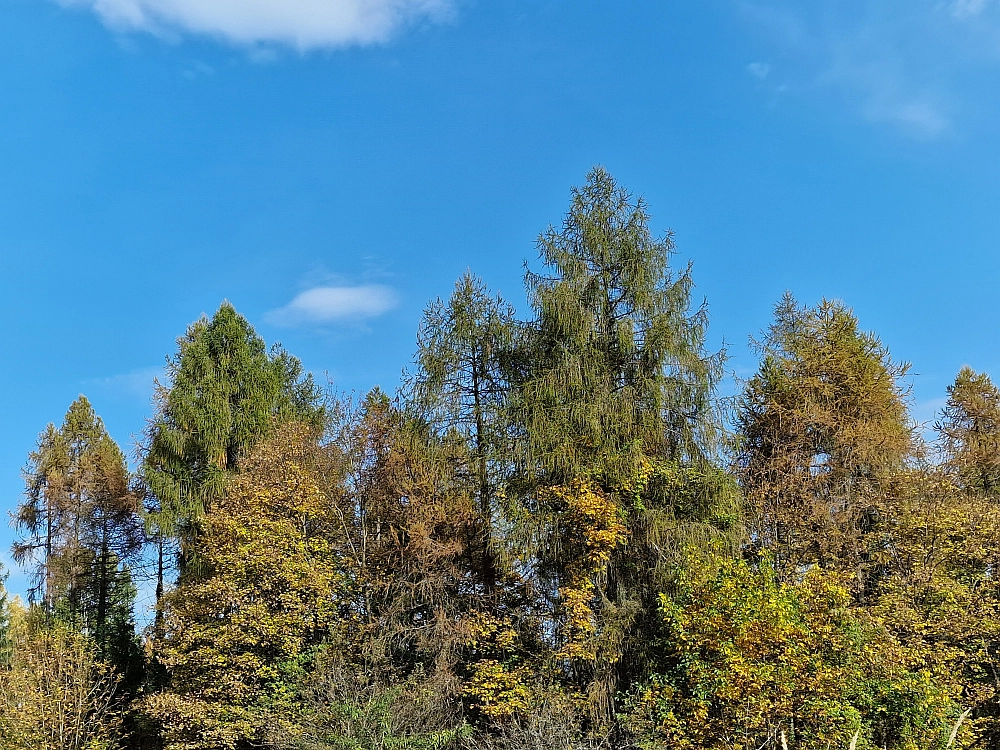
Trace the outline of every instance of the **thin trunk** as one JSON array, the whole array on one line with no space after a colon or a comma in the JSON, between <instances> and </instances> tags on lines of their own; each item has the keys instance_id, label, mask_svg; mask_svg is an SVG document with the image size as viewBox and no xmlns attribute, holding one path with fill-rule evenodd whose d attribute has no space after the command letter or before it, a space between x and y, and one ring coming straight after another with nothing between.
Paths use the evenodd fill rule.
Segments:
<instances>
[{"instance_id":1,"label":"thin trunk","mask_svg":"<svg viewBox=\"0 0 1000 750\"><path fill-rule=\"evenodd\" d=\"M46 509L46 528L45 551L45 577L44 584L45 588L43 600L45 605L45 612L47 617L52 614L52 560L53 532L52 505L47 493L45 497Z\"/></svg>"},{"instance_id":2,"label":"thin trunk","mask_svg":"<svg viewBox=\"0 0 1000 750\"><path fill-rule=\"evenodd\" d=\"M492 552L492 524L491 491L487 470L487 462L484 441L484 418L482 406L481 379L482 355L474 347L472 358L472 380L474 407L474 415L476 426L476 457L478 470L480 510L482 519L484 542L482 578L487 595L491 597L495 594L497 579L496 561Z\"/></svg>"},{"instance_id":3,"label":"thin trunk","mask_svg":"<svg viewBox=\"0 0 1000 750\"><path fill-rule=\"evenodd\" d=\"M95 634L98 647L102 657L106 657L108 645L106 628L109 580L108 569L109 564L108 525L107 519L105 516L102 520L102 532L99 575L98 582L98 607L95 626Z\"/></svg>"},{"instance_id":4,"label":"thin trunk","mask_svg":"<svg viewBox=\"0 0 1000 750\"><path fill-rule=\"evenodd\" d=\"M157 535L157 572L155 594L155 602L154 635L157 642L162 641L164 634L164 620L162 607L162 603L164 584L164 539L161 533Z\"/></svg>"}]
</instances>

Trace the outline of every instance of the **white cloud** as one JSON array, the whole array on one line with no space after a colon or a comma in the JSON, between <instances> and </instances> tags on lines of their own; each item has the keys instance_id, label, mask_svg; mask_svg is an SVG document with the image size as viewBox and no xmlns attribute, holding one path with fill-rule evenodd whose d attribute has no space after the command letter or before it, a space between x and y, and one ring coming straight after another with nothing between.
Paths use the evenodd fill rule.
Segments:
<instances>
[{"instance_id":1,"label":"white cloud","mask_svg":"<svg viewBox=\"0 0 1000 750\"><path fill-rule=\"evenodd\" d=\"M287 326L312 323L331 323L376 317L394 308L398 303L397 293L391 288L383 285L364 285L360 286L322 286L309 289L299 294L287 305L266 314L265 319L272 324Z\"/></svg>"},{"instance_id":2,"label":"white cloud","mask_svg":"<svg viewBox=\"0 0 1000 750\"><path fill-rule=\"evenodd\" d=\"M90 8L110 27L122 30L145 30L159 33L177 31L209 35L237 44L252 45L273 43L287 45L303 50L385 42L402 26L420 19L441 20L451 9L453 0L56 0L64 5Z\"/></svg>"},{"instance_id":3,"label":"white cloud","mask_svg":"<svg viewBox=\"0 0 1000 750\"><path fill-rule=\"evenodd\" d=\"M771 65L760 62L753 62L747 66L747 71L754 77L760 80L766 79L771 71Z\"/></svg>"},{"instance_id":4,"label":"white cloud","mask_svg":"<svg viewBox=\"0 0 1000 750\"><path fill-rule=\"evenodd\" d=\"M977 16L983 12L990 3L990 0L954 0L951 5L952 13L956 18L963 19Z\"/></svg>"},{"instance_id":5,"label":"white cloud","mask_svg":"<svg viewBox=\"0 0 1000 750\"><path fill-rule=\"evenodd\" d=\"M967 116L983 97L969 89L980 82L979 74L996 66L1000 56L1000 4L991 0L910 0L904 4L894 0L817 0L808 4L794 0L734 0L766 45L762 52L782 59L780 71L750 66L749 72L776 92L781 90L819 101L836 110L900 130L919 138L934 138L953 130L962 115Z\"/></svg>"}]
</instances>

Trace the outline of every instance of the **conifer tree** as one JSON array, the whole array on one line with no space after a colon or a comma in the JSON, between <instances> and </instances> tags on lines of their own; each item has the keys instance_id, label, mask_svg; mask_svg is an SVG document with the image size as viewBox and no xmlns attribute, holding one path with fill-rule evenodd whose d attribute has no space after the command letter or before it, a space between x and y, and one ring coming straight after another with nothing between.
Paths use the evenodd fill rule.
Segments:
<instances>
[{"instance_id":1,"label":"conifer tree","mask_svg":"<svg viewBox=\"0 0 1000 750\"><path fill-rule=\"evenodd\" d=\"M482 587L472 584L481 562L475 496L464 477L454 469L467 461L469 455L461 443L434 435L376 388L369 393L338 444L348 458L349 468L344 490L351 508L352 532L348 546L355 551L354 560L363 597L361 609L374 642L378 643L386 661L406 673L418 667L430 675L439 669L449 672L454 666L463 622L473 604L482 598Z\"/></svg>"},{"instance_id":2,"label":"conifer tree","mask_svg":"<svg viewBox=\"0 0 1000 750\"><path fill-rule=\"evenodd\" d=\"M110 661L124 673L138 657L131 611L135 594L129 568L139 557L144 541L138 496L132 486L124 455L109 435L87 399L82 396L71 405L60 429L51 424L40 436L37 450L30 455L25 475L27 492L13 519L21 534L13 546L14 557L19 563L34 565L32 597L40 601L47 615L63 621L90 636L97 646L99 659Z\"/></svg>"},{"instance_id":3,"label":"conifer tree","mask_svg":"<svg viewBox=\"0 0 1000 750\"><path fill-rule=\"evenodd\" d=\"M969 367L963 367L948 390L948 401L936 426L941 438L941 445L947 466L953 471L961 485L971 492L981 492L994 497L1000 490L1000 391L986 373L977 373Z\"/></svg>"},{"instance_id":4,"label":"conifer tree","mask_svg":"<svg viewBox=\"0 0 1000 750\"><path fill-rule=\"evenodd\" d=\"M227 476L237 469L239 461L281 421L298 420L320 425L325 415L312 376L304 376L300 362L276 346L270 352L247 320L226 301L210 320L206 316L192 324L178 342L178 352L167 362L167 385L158 385L156 394L157 412L149 426L141 473L155 502L149 519L158 538L179 537L184 545L195 532L200 519L222 492Z\"/></svg>"},{"instance_id":5,"label":"conifer tree","mask_svg":"<svg viewBox=\"0 0 1000 750\"><path fill-rule=\"evenodd\" d=\"M799 305L789 294L775 308L775 320L758 347L762 356L758 372L747 381L736 412L740 439L736 460L737 470L746 498L752 544L773 554L780 576L793 573L810 564L855 569L863 555L861 536L878 518L879 493L912 453L914 445L905 399L908 391L901 381L909 366L895 362L875 334L862 332L852 311L839 302L824 300L814 308Z\"/></svg>"},{"instance_id":6,"label":"conifer tree","mask_svg":"<svg viewBox=\"0 0 1000 750\"><path fill-rule=\"evenodd\" d=\"M492 531L496 509L496 493L506 469L505 451L508 437L505 416L507 388L504 360L512 351L517 333L517 326L513 309L499 297L491 297L482 281L467 272L456 284L454 291L447 303L439 298L426 309L418 335L417 370L410 382L410 399L440 437L455 432L467 443L471 460L466 470L474 486L480 515L482 558L478 574L487 594L494 591L498 578L497 559L504 551L494 540Z\"/></svg>"},{"instance_id":7,"label":"conifer tree","mask_svg":"<svg viewBox=\"0 0 1000 750\"><path fill-rule=\"evenodd\" d=\"M691 268L675 274L668 263L674 248L672 236L653 237L644 201L633 199L605 170L595 167L584 186L573 191L571 207L562 226L545 231L537 242L545 271L527 274L526 281L535 315L520 354L511 361L513 385L511 412L515 427L517 473L509 486L523 546L533 554L538 583L557 612L555 654L574 683L588 691L591 708L600 721L612 715L616 686L642 667L639 655L656 623L657 597L680 566L679 550L729 538L736 520L735 493L710 459L719 433L712 393L721 374L722 355L705 352L706 309L691 306Z\"/></svg>"}]
</instances>

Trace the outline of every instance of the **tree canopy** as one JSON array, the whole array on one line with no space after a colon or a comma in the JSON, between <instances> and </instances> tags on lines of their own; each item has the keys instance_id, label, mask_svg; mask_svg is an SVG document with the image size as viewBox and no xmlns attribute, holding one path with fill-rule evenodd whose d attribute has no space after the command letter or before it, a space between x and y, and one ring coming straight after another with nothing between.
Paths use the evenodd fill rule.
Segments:
<instances>
[{"instance_id":1,"label":"tree canopy","mask_svg":"<svg viewBox=\"0 0 1000 750\"><path fill-rule=\"evenodd\" d=\"M726 398L725 352L710 347L708 306L696 298L693 265L679 263L671 232L656 233L647 205L598 167L571 194L567 215L538 236L538 264L525 273L526 316L469 272L423 312L411 369L395 394L376 387L358 397L324 395L292 355L265 342L229 302L189 326L167 364L133 470L85 396L72 403L60 426L48 425L28 459L13 554L32 579L28 606L0 592L0 745L5 750L736 750L940 750L1000 747L1000 392L987 375L963 367L929 436L909 416L908 367L840 300L803 304L786 294L756 345L759 367ZM153 588L149 568L156 569L154 612L136 605L136 589Z\"/></svg>"}]
</instances>

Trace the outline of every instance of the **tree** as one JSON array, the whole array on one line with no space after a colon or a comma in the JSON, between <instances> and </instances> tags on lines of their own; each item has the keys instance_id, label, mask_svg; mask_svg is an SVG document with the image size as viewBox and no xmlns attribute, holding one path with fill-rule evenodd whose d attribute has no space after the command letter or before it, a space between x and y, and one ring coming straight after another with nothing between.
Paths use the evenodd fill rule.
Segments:
<instances>
[{"instance_id":1,"label":"tree","mask_svg":"<svg viewBox=\"0 0 1000 750\"><path fill-rule=\"evenodd\" d=\"M503 456L507 441L504 413L508 391L503 362L514 348L517 326L513 309L501 299L489 296L484 284L468 272L456 283L454 292L447 302L437 298L425 311L418 335L417 371L411 378L409 395L413 404L441 436L455 430L468 444L471 461L467 471L475 487L480 515L482 558L478 573L487 594L495 593L498 578L497 559L505 551L494 541L493 528L497 492L507 464Z\"/></svg>"},{"instance_id":2,"label":"tree","mask_svg":"<svg viewBox=\"0 0 1000 750\"><path fill-rule=\"evenodd\" d=\"M358 692L388 690L409 679L414 689L434 693L445 717L453 720L460 705L455 668L462 642L463 589L470 567L464 556L467 542L475 533L474 501L466 492L449 493L448 462L426 457L427 436L416 439L405 416L380 391L369 395L358 415L349 414L334 443L319 444L314 429L286 424L251 453L203 520L194 545L203 569L201 575L186 577L163 600L163 637L155 647L166 669L169 685L145 703L144 709L161 727L169 748L215 748L296 738L311 725L317 732L352 705L346 695L329 704L323 697L309 718L301 695L328 681L330 669L356 673ZM455 726L439 726L426 731L451 731Z\"/></svg>"},{"instance_id":3,"label":"tree","mask_svg":"<svg viewBox=\"0 0 1000 750\"><path fill-rule=\"evenodd\" d=\"M946 463L967 490L993 496L1000 492L1000 391L986 373L977 373L968 367L963 367L948 390L948 400L936 427L940 435L942 452Z\"/></svg>"},{"instance_id":4,"label":"tree","mask_svg":"<svg viewBox=\"0 0 1000 750\"><path fill-rule=\"evenodd\" d=\"M879 491L913 452L914 444L905 401L907 390L901 381L909 366L895 362L875 334L860 332L856 316L840 302L825 300L813 308L798 305L789 294L775 307L775 320L758 347L762 356L758 372L747 381L737 407L738 444L735 467L746 499L748 524L753 545L773 555L780 576L794 576L810 564L857 569L864 555L862 536L878 519Z\"/></svg>"},{"instance_id":5,"label":"tree","mask_svg":"<svg viewBox=\"0 0 1000 750\"><path fill-rule=\"evenodd\" d=\"M785 747L800 749L848 748L944 748L960 713L958 691L946 673L926 671L919 655L893 638L881 622L852 607L849 575L814 569L795 584L779 582L768 559L754 567L740 560L729 563L708 581L689 585L672 597L661 597L661 615L666 626L649 683L637 690L630 703L629 725L643 748L671 747L704 750L752 750ZM971 738L963 733L963 745Z\"/></svg>"},{"instance_id":6,"label":"tree","mask_svg":"<svg viewBox=\"0 0 1000 750\"><path fill-rule=\"evenodd\" d=\"M13 519L21 534L12 549L16 561L34 564L32 597L40 600L47 615L61 619L94 639L100 660L111 660L124 673L138 656L132 621L132 605L135 593L129 569L141 553L144 541L138 494L133 489L123 453L109 435L87 399L82 396L71 405L60 428L50 425L42 434L25 470L26 494Z\"/></svg>"},{"instance_id":7,"label":"tree","mask_svg":"<svg viewBox=\"0 0 1000 750\"><path fill-rule=\"evenodd\" d=\"M96 660L89 639L62 623L45 623L37 609L31 612L15 608L11 625L11 661L0 669L0 734L5 750L115 750L122 720L116 696L118 680L113 667Z\"/></svg>"},{"instance_id":8,"label":"tree","mask_svg":"<svg viewBox=\"0 0 1000 750\"><path fill-rule=\"evenodd\" d=\"M260 743L272 732L295 733L298 709L294 698L308 661L341 616L350 621L350 570L339 564L332 540L342 536L341 519L317 482L325 457L315 449L315 437L307 427L287 425L242 459L241 468L201 520L201 532L192 543L203 565L202 575L184 578L163 600L163 638L154 644L157 658L165 665L169 680L165 689L145 700L143 710L159 725L167 748L210 749Z\"/></svg>"},{"instance_id":9,"label":"tree","mask_svg":"<svg viewBox=\"0 0 1000 750\"><path fill-rule=\"evenodd\" d=\"M353 554L362 596L357 605L369 642L361 649L365 671L386 672L403 678L422 674L443 702L459 709L460 675L467 666L466 646L472 621L482 610L483 588L475 581L481 556L479 519L474 492L454 468L468 464L469 454L463 442L438 437L421 422L412 419L377 388L369 394L343 434L339 445L349 461L346 489L352 531L348 546Z\"/></svg>"},{"instance_id":10,"label":"tree","mask_svg":"<svg viewBox=\"0 0 1000 750\"><path fill-rule=\"evenodd\" d=\"M178 352L167 362L167 385L156 386L156 413L148 428L141 473L154 502L148 519L159 544L174 536L182 541L181 567L187 563L186 547L196 535L200 519L222 495L227 477L238 469L239 461L281 422L294 420L319 425L324 421L324 408L312 377L303 375L300 362L276 346L270 352L245 318L226 301L210 320L206 316L192 324L178 342Z\"/></svg>"},{"instance_id":11,"label":"tree","mask_svg":"<svg viewBox=\"0 0 1000 750\"><path fill-rule=\"evenodd\" d=\"M655 627L656 597L682 565L682 549L729 545L736 526L737 497L712 459L719 433L713 394L724 356L705 353L706 309L692 308L690 268L676 275L668 263L674 248L672 236L653 237L644 201L631 198L602 168L594 168L583 187L573 191L571 207L561 228L544 231L538 242L544 273L527 273L526 282L535 315L519 353L511 361L515 473L508 487L515 522L513 544L527 551L540 590L556 609L554 653L561 672L579 689L585 690L598 723L611 717L617 684L643 669L641 654L649 627Z\"/></svg>"},{"instance_id":12,"label":"tree","mask_svg":"<svg viewBox=\"0 0 1000 750\"><path fill-rule=\"evenodd\" d=\"M1000 564L1000 506L981 492L971 492L956 481L956 476L948 466L924 465L902 472L891 482L882 511L888 519L873 550L870 565L879 569L878 581L866 603L868 612L882 621L899 642L906 645L913 667L951 676L963 705L971 711L970 723L978 737L978 746L994 747L1000 738L1000 582L994 574Z\"/></svg>"}]
</instances>

